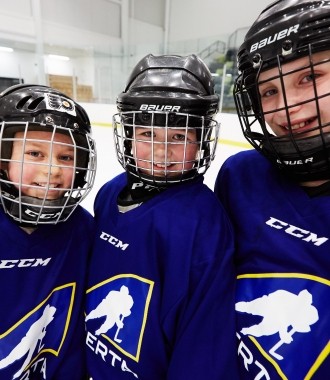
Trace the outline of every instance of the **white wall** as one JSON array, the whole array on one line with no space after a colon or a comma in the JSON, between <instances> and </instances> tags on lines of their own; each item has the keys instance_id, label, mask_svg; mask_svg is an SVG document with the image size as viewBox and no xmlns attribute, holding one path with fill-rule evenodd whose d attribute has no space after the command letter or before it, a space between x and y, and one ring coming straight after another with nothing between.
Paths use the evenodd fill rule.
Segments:
<instances>
[{"instance_id":1,"label":"white wall","mask_svg":"<svg viewBox=\"0 0 330 380\"><path fill-rule=\"evenodd\" d=\"M186 40L199 39L207 37L229 35L238 28L250 26L262 9L272 1L268 0L255 0L248 2L244 0L164 0L160 1L148 0L126 0L130 5L130 14L132 22L128 43L136 43L140 44L160 42L164 41L164 29L168 27L168 34L169 42ZM115 1L97 0L40 0L43 32L42 39L47 43L74 47L79 46L105 46L119 44L122 38L120 28L122 21L120 12L121 8ZM36 28L32 10L34 2L39 0L0 0L0 37L8 37L30 41L36 41ZM169 10L168 24L165 25L166 14L165 9L166 2L170 5Z\"/></svg>"},{"instance_id":2,"label":"white wall","mask_svg":"<svg viewBox=\"0 0 330 380\"><path fill-rule=\"evenodd\" d=\"M80 84L93 86L94 96L99 101L114 101L117 94L121 91L130 72L140 58L149 53L160 54L167 52L179 54L198 53L217 40L227 42L227 38L238 28L249 26L270 0L254 0L250 2L243 0L226 1L222 0L40 0L0 0L0 46L4 41L21 53L12 55L8 62L1 60L0 77L19 77L19 71L26 82L46 84L45 74L76 75ZM48 53L69 55L71 59L70 64L43 62L42 55ZM36 17L33 12L40 4L41 20ZM39 57L35 52L35 45L39 46Z\"/></svg>"},{"instance_id":3,"label":"white wall","mask_svg":"<svg viewBox=\"0 0 330 380\"><path fill-rule=\"evenodd\" d=\"M244 27L249 27L254 21L263 9L273 1L269 0L255 0L251 1L243 0L178 0L169 0L171 5L170 15L169 38L170 41L197 39L213 36L227 36L239 28Z\"/></svg>"}]
</instances>

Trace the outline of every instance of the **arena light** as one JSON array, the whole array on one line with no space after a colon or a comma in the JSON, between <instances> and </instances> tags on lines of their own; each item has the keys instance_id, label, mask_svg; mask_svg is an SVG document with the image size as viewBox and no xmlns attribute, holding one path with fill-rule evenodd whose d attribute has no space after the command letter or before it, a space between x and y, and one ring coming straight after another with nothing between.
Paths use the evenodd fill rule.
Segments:
<instances>
[{"instance_id":1,"label":"arena light","mask_svg":"<svg viewBox=\"0 0 330 380\"><path fill-rule=\"evenodd\" d=\"M10 53L14 51L14 49L9 47L0 46L0 52L8 52Z\"/></svg>"},{"instance_id":2,"label":"arena light","mask_svg":"<svg viewBox=\"0 0 330 380\"><path fill-rule=\"evenodd\" d=\"M69 61L70 59L69 57L61 55L57 55L49 54L48 57L52 59L56 59L64 61Z\"/></svg>"}]
</instances>

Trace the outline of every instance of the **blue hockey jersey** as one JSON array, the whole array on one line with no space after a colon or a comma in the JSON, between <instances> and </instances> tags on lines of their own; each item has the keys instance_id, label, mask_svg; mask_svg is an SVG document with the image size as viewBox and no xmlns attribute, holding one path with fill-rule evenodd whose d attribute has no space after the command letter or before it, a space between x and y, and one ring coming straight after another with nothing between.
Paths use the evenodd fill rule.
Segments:
<instances>
[{"instance_id":1,"label":"blue hockey jersey","mask_svg":"<svg viewBox=\"0 0 330 380\"><path fill-rule=\"evenodd\" d=\"M9 380L18 379L23 380L66 380L83 380L86 373L85 365L83 300L85 292L87 262L93 235L93 217L79 205L68 221L54 225L41 225L32 234L28 234L20 228L0 209L0 296L1 303L0 332L0 379Z\"/></svg>"},{"instance_id":2,"label":"blue hockey jersey","mask_svg":"<svg viewBox=\"0 0 330 380\"><path fill-rule=\"evenodd\" d=\"M232 259L233 241L231 228L220 204L211 190L204 185L201 179L172 187L160 193L138 207L125 213L118 212L117 197L126 184L126 174L123 173L105 185L98 193L95 204L97 231L91 264L86 309L88 367L93 380L116 379L141 379L146 380L181 379L236 379L237 366L236 362L234 316L234 290L235 278Z\"/></svg>"},{"instance_id":3,"label":"blue hockey jersey","mask_svg":"<svg viewBox=\"0 0 330 380\"><path fill-rule=\"evenodd\" d=\"M236 300L238 352L242 379L279 379L300 380L304 379L323 380L330 378L330 305L330 195L310 198L301 187L287 179L258 152L253 150L239 153L229 158L222 167L217 178L215 190L225 206L233 223L237 241L236 256L236 263L238 270L238 280Z\"/></svg>"}]
</instances>

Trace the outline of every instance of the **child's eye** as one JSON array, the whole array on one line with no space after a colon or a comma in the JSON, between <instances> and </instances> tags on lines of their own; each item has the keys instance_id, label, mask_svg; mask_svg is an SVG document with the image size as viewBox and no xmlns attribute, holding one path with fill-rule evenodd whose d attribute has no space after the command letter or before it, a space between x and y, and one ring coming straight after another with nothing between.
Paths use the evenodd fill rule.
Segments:
<instances>
[{"instance_id":1,"label":"child's eye","mask_svg":"<svg viewBox=\"0 0 330 380\"><path fill-rule=\"evenodd\" d=\"M42 153L39 151L27 151L25 154L34 158L36 158L43 157Z\"/></svg>"},{"instance_id":2,"label":"child's eye","mask_svg":"<svg viewBox=\"0 0 330 380\"><path fill-rule=\"evenodd\" d=\"M152 134L152 131L148 130L146 131L138 131L136 132L136 136L139 140L140 137L140 139L149 140L153 137L151 136L155 136L153 132Z\"/></svg>"},{"instance_id":3,"label":"child's eye","mask_svg":"<svg viewBox=\"0 0 330 380\"><path fill-rule=\"evenodd\" d=\"M313 73L309 73L309 74L304 76L302 80L302 83L307 83L309 82L314 81L319 77L321 76L318 74Z\"/></svg>"},{"instance_id":4,"label":"child's eye","mask_svg":"<svg viewBox=\"0 0 330 380\"><path fill-rule=\"evenodd\" d=\"M66 161L68 162L70 161L74 161L74 157L71 155L63 155L58 158L62 161Z\"/></svg>"},{"instance_id":5,"label":"child's eye","mask_svg":"<svg viewBox=\"0 0 330 380\"><path fill-rule=\"evenodd\" d=\"M184 129L184 131L177 133L175 133L172 137L172 139L177 141L190 143L195 142L196 142L196 130L194 129L190 129L188 130Z\"/></svg>"},{"instance_id":6,"label":"child's eye","mask_svg":"<svg viewBox=\"0 0 330 380\"><path fill-rule=\"evenodd\" d=\"M186 136L183 134L175 134L173 137L174 140L180 141L184 141L186 140Z\"/></svg>"},{"instance_id":7,"label":"child's eye","mask_svg":"<svg viewBox=\"0 0 330 380\"><path fill-rule=\"evenodd\" d=\"M152 135L151 131L148 131L143 133L140 135L147 137L151 137Z\"/></svg>"},{"instance_id":8,"label":"child's eye","mask_svg":"<svg viewBox=\"0 0 330 380\"><path fill-rule=\"evenodd\" d=\"M262 97L266 98L277 94L278 92L278 90L274 88L270 89L269 89L262 91L260 91L261 97Z\"/></svg>"}]
</instances>

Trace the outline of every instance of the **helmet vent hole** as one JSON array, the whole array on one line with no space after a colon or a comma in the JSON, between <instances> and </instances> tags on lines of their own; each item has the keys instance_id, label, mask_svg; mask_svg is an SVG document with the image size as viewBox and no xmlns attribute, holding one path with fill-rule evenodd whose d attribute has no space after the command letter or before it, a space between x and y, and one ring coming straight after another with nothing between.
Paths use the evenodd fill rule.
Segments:
<instances>
[{"instance_id":1,"label":"helmet vent hole","mask_svg":"<svg viewBox=\"0 0 330 380\"><path fill-rule=\"evenodd\" d=\"M32 96L26 96L24 97L20 100L19 101L16 106L17 109L22 109L27 102L31 97Z\"/></svg>"},{"instance_id":2,"label":"helmet vent hole","mask_svg":"<svg viewBox=\"0 0 330 380\"><path fill-rule=\"evenodd\" d=\"M37 108L38 106L44 99L43 97L40 97L34 100L28 105L28 109L33 110Z\"/></svg>"}]
</instances>

